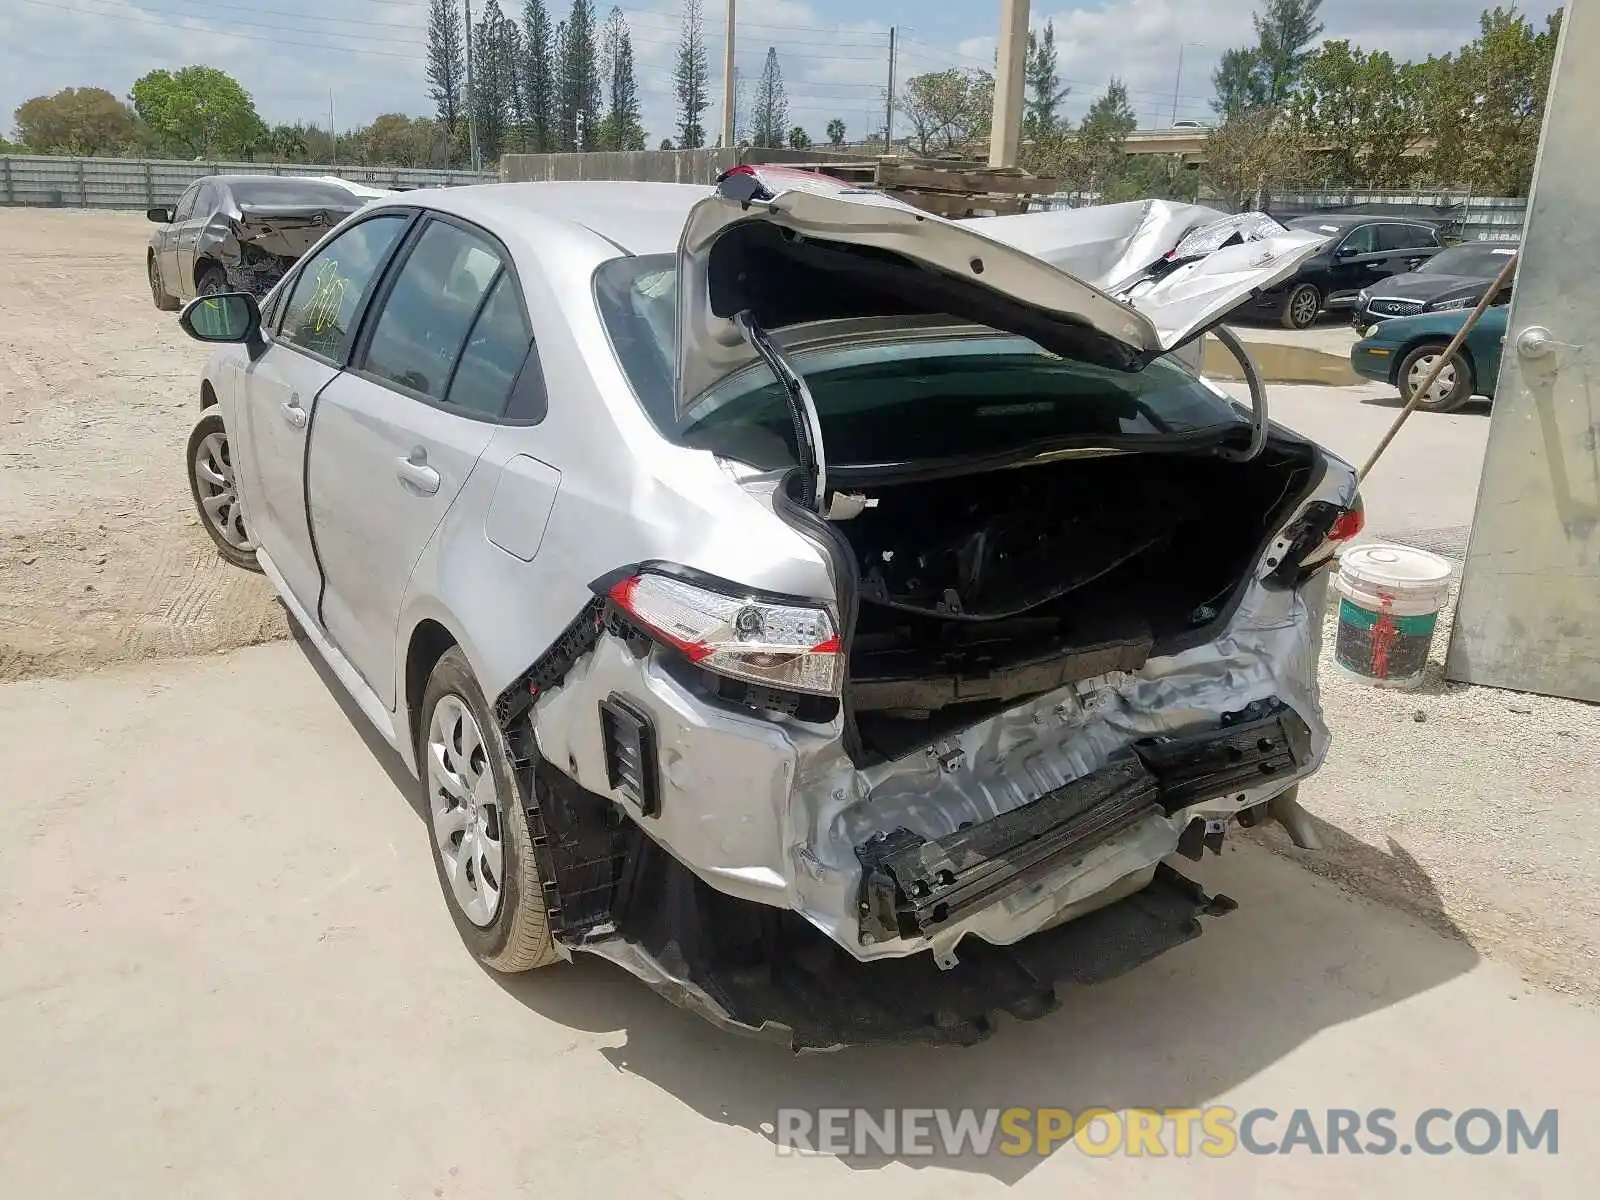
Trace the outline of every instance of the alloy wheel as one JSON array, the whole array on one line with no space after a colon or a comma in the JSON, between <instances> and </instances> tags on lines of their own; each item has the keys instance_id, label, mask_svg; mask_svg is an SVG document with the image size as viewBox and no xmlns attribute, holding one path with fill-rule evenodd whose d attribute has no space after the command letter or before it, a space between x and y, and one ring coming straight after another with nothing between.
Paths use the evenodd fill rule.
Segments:
<instances>
[{"instance_id":1,"label":"alloy wheel","mask_svg":"<svg viewBox=\"0 0 1600 1200\"><path fill-rule=\"evenodd\" d=\"M1308 287L1296 292L1291 301L1291 316L1297 327L1303 328L1308 327L1315 321L1319 307L1317 294Z\"/></svg>"},{"instance_id":2,"label":"alloy wheel","mask_svg":"<svg viewBox=\"0 0 1600 1200\"><path fill-rule=\"evenodd\" d=\"M240 551L253 552L255 547L243 521L227 439L223 433L211 433L200 442L192 466L204 514L220 537L230 546Z\"/></svg>"},{"instance_id":3,"label":"alloy wheel","mask_svg":"<svg viewBox=\"0 0 1600 1200\"><path fill-rule=\"evenodd\" d=\"M490 925L498 914L504 882L503 810L482 734L465 700L453 693L442 696L434 707L427 739L426 778L434 839L454 901L468 920L480 928Z\"/></svg>"}]
</instances>

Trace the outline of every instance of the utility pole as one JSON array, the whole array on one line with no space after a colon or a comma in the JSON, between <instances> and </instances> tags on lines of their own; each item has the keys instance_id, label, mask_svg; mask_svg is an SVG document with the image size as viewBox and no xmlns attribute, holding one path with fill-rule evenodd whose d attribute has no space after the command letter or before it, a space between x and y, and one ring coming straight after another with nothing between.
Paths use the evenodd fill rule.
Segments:
<instances>
[{"instance_id":1,"label":"utility pole","mask_svg":"<svg viewBox=\"0 0 1600 1200\"><path fill-rule=\"evenodd\" d=\"M990 138L989 164L993 169L1017 166L1020 147L1029 24L1029 0L1001 0L997 70Z\"/></svg>"},{"instance_id":2,"label":"utility pole","mask_svg":"<svg viewBox=\"0 0 1600 1200\"><path fill-rule=\"evenodd\" d=\"M482 171L477 138L473 62L471 0L464 0L465 19L466 102L469 139L469 159L474 173Z\"/></svg>"},{"instance_id":3,"label":"utility pole","mask_svg":"<svg viewBox=\"0 0 1600 1200\"><path fill-rule=\"evenodd\" d=\"M329 114L329 125L332 165L337 167L337 133L335 120L334 97L334 90L330 87Z\"/></svg>"},{"instance_id":4,"label":"utility pole","mask_svg":"<svg viewBox=\"0 0 1600 1200\"><path fill-rule=\"evenodd\" d=\"M736 9L735 0L726 0L724 72L724 89L722 145L730 150L734 147L736 135L735 56L735 43Z\"/></svg>"},{"instance_id":5,"label":"utility pole","mask_svg":"<svg viewBox=\"0 0 1600 1200\"><path fill-rule=\"evenodd\" d=\"M893 140L893 128L896 81L896 28L891 26L889 32L888 51L888 77L886 94L885 137L884 153L889 155Z\"/></svg>"},{"instance_id":6,"label":"utility pole","mask_svg":"<svg viewBox=\"0 0 1600 1200\"><path fill-rule=\"evenodd\" d=\"M1171 126L1176 126L1181 88L1181 82L1185 44L1180 43L1177 72L1175 79L1174 95L1171 122Z\"/></svg>"}]
</instances>

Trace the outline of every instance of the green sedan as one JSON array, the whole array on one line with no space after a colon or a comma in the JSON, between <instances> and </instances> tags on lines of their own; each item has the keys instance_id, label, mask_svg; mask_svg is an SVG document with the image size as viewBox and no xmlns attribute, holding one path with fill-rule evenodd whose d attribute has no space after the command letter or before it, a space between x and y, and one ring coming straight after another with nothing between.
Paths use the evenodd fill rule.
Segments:
<instances>
[{"instance_id":1,"label":"green sedan","mask_svg":"<svg viewBox=\"0 0 1600 1200\"><path fill-rule=\"evenodd\" d=\"M1358 375L1396 385L1407 401L1414 390L1421 385L1469 314L1465 311L1448 311L1389 319L1367 329L1350 351L1351 366ZM1472 329L1454 359L1443 368L1430 391L1416 407L1435 412L1450 412L1459 409L1476 394L1492 400L1507 326L1508 305L1501 305L1487 309L1478 324Z\"/></svg>"}]
</instances>

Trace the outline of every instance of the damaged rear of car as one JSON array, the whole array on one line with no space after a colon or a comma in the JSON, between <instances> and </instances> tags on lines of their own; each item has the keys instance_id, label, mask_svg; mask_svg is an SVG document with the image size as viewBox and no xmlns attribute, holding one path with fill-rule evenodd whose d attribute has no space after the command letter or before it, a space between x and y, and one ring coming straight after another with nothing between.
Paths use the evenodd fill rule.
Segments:
<instances>
[{"instance_id":1,"label":"damaged rear of car","mask_svg":"<svg viewBox=\"0 0 1600 1200\"><path fill-rule=\"evenodd\" d=\"M872 1040L977 1041L997 1011L1032 1017L1054 1008L1058 983L1107 978L1197 934L1199 916L1229 909L1166 864L1217 845L1230 820L1249 820L1319 766L1328 746L1315 680L1326 562L1361 523L1353 470L1296 434L1270 424L1258 379L1248 411L1173 358L1247 297L1291 275L1324 239L1182 206L1092 212L1056 235L1058 258L1099 242L1096 284L1057 268L1012 227L942 221L889 198L795 172L740 170L690 212L678 254L615 258L595 276L599 315L632 388L664 439L714 455L748 501L770 515L739 579L707 573L682 549L719 531L661 533L661 551L603 573L565 636L498 697L497 712L529 783L529 808L550 921L566 947L604 955L720 1023L815 1049ZM814 586L797 586L802 560L825 564Z\"/></svg>"},{"instance_id":2,"label":"damaged rear of car","mask_svg":"<svg viewBox=\"0 0 1600 1200\"><path fill-rule=\"evenodd\" d=\"M173 208L151 208L146 215L161 227L151 236L148 260L153 298L159 308L170 309L196 296L238 291L262 297L294 263L336 225L372 199L337 180L283 176L209 176L190 185Z\"/></svg>"}]
</instances>

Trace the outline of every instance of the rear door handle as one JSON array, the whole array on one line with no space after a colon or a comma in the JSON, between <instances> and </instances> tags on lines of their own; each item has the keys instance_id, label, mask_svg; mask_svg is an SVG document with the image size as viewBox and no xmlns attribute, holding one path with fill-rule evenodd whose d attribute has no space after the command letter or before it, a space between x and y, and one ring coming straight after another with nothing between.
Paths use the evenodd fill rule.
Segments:
<instances>
[{"instance_id":1,"label":"rear door handle","mask_svg":"<svg viewBox=\"0 0 1600 1200\"><path fill-rule=\"evenodd\" d=\"M298 397L292 397L289 401L285 402L280 406L284 419L294 428L304 428L307 422L307 416L306 412L299 402Z\"/></svg>"},{"instance_id":2,"label":"rear door handle","mask_svg":"<svg viewBox=\"0 0 1600 1200\"><path fill-rule=\"evenodd\" d=\"M427 465L425 452L419 449L414 451L411 456L396 459L397 476L404 483L425 494L433 494L438 491L440 484L440 476L436 470Z\"/></svg>"}]
</instances>

